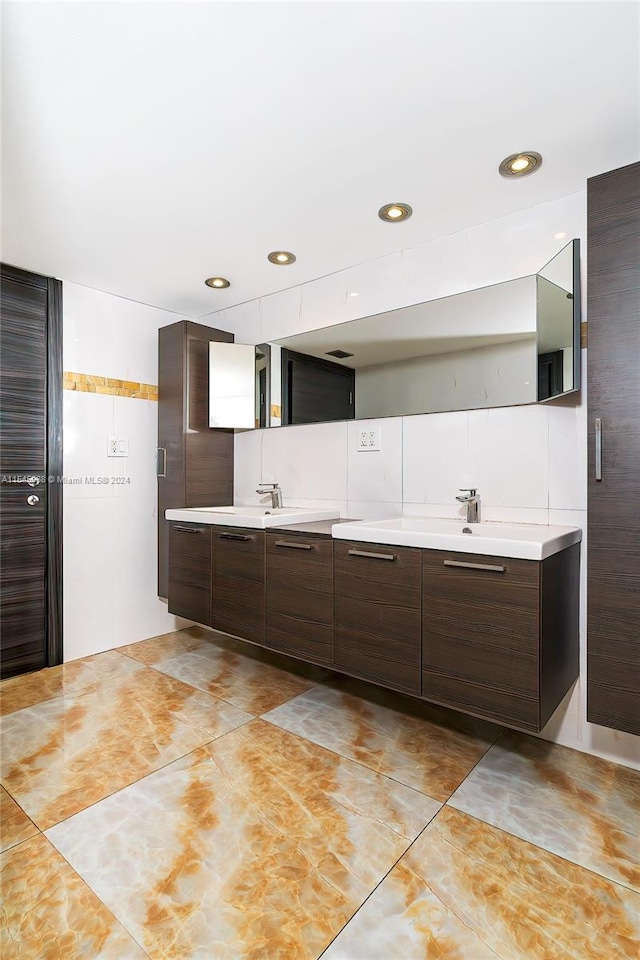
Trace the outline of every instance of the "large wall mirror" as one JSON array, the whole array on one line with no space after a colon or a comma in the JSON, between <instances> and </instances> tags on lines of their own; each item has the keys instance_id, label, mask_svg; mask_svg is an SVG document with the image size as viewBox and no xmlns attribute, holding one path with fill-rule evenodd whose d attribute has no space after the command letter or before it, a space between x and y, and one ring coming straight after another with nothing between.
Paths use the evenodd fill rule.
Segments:
<instances>
[{"instance_id":1,"label":"large wall mirror","mask_svg":"<svg viewBox=\"0 0 640 960\"><path fill-rule=\"evenodd\" d=\"M256 426L273 426L463 410L543 402L580 389L580 285L579 240L573 240L536 274L285 338L256 348Z\"/></svg>"}]
</instances>

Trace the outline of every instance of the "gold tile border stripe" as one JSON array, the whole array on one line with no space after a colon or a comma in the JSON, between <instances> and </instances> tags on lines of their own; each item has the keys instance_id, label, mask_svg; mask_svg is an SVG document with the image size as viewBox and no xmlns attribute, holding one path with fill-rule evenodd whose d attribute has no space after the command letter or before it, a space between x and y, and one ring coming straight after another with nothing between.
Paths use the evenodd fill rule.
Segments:
<instances>
[{"instance_id":1,"label":"gold tile border stripe","mask_svg":"<svg viewBox=\"0 0 640 960\"><path fill-rule=\"evenodd\" d=\"M587 348L588 344L588 334L587 329L588 325L587 322L582 322L580 328L580 334L581 348Z\"/></svg>"},{"instance_id":2,"label":"gold tile border stripe","mask_svg":"<svg viewBox=\"0 0 640 960\"><path fill-rule=\"evenodd\" d=\"M67 390L109 395L154 401L158 401L158 389L156 385L92 375L64 371L63 376L63 389Z\"/></svg>"}]
</instances>

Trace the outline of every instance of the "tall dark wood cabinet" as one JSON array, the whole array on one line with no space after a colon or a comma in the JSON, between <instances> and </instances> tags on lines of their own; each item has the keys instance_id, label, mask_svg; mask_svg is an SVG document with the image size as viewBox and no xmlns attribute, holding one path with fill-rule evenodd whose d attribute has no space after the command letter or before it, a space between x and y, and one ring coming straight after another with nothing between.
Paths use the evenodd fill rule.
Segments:
<instances>
[{"instance_id":1,"label":"tall dark wood cabinet","mask_svg":"<svg viewBox=\"0 0 640 960\"><path fill-rule=\"evenodd\" d=\"M638 493L640 481L640 162L588 180L588 400L589 422L588 539L588 636L587 717L590 722L640 735L640 506Z\"/></svg>"},{"instance_id":2,"label":"tall dark wood cabinet","mask_svg":"<svg viewBox=\"0 0 640 960\"><path fill-rule=\"evenodd\" d=\"M233 334L188 321L180 321L159 329L158 475L158 596L168 597L169 557L169 525L164 518L166 509L185 507L226 505L233 503L233 466L234 430L211 429L208 424L209 362L209 341L233 342Z\"/></svg>"}]
</instances>

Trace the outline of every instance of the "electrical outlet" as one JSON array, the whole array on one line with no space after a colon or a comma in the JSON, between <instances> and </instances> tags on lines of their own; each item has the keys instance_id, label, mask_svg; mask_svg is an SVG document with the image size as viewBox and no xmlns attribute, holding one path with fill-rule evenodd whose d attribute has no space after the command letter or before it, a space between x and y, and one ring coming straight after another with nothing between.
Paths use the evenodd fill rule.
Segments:
<instances>
[{"instance_id":1,"label":"electrical outlet","mask_svg":"<svg viewBox=\"0 0 640 960\"><path fill-rule=\"evenodd\" d=\"M128 441L127 439L112 437L108 437L107 452L107 457L117 457L119 458L128 456Z\"/></svg>"},{"instance_id":2,"label":"electrical outlet","mask_svg":"<svg viewBox=\"0 0 640 960\"><path fill-rule=\"evenodd\" d=\"M357 452L380 451L380 427L362 427L357 429Z\"/></svg>"}]
</instances>

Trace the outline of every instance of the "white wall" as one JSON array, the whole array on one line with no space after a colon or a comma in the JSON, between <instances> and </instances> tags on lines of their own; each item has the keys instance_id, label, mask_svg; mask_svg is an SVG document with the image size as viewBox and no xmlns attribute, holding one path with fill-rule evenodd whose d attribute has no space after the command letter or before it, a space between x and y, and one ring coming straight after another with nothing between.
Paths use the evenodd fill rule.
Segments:
<instances>
[{"instance_id":1,"label":"white wall","mask_svg":"<svg viewBox=\"0 0 640 960\"><path fill-rule=\"evenodd\" d=\"M81 484L64 484L63 522L64 564L64 661L68 661L176 629L186 623L169 614L166 605L156 597L156 502L155 453L157 430L157 402L123 397L65 390L63 395L64 477L82 479ZM63 370L157 385L157 329L180 319L177 315L74 284L63 282ZM107 458L107 438L111 435L129 440L129 456L125 459ZM84 483L87 477L123 478L131 482L101 485Z\"/></svg>"},{"instance_id":2,"label":"white wall","mask_svg":"<svg viewBox=\"0 0 640 960\"><path fill-rule=\"evenodd\" d=\"M454 498L458 488L475 485L481 493L484 519L576 525L586 533L587 460L586 385L578 406L561 400L547 404L374 420L381 430L381 452L356 453L356 422L290 427L237 434L235 499L254 502L256 481L276 480L282 485L285 505L328 505L355 519L401 515L457 516L461 511ZM240 341L256 343L488 284L534 273L573 237L582 239L582 271L585 267L586 195L581 192L303 285L208 316L206 322L234 331ZM585 696L586 628L585 579L587 543L582 544L581 677L542 733L542 737L640 769L640 738L587 723ZM583 375L587 355L583 350Z\"/></svg>"}]
</instances>

